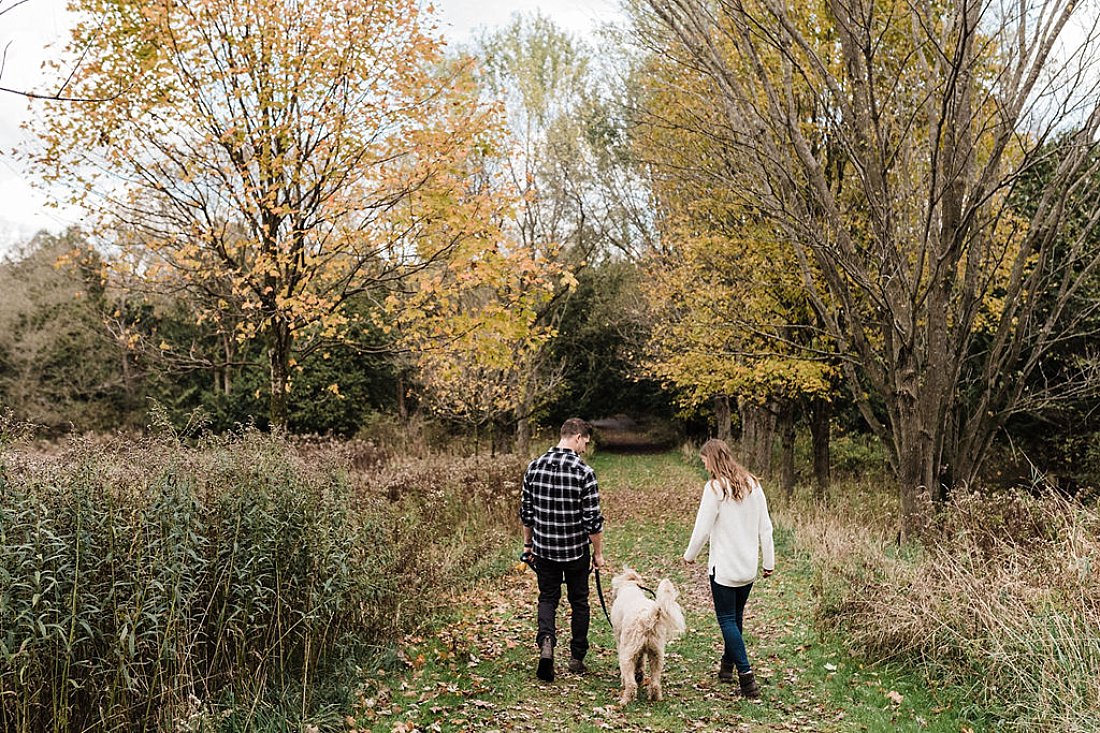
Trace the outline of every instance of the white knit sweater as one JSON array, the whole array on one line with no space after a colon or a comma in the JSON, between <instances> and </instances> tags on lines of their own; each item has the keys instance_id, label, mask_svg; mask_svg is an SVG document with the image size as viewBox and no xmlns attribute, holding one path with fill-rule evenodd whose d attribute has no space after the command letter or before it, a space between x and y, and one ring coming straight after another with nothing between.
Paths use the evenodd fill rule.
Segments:
<instances>
[{"instance_id":1,"label":"white knit sweater","mask_svg":"<svg viewBox=\"0 0 1100 733\"><path fill-rule=\"evenodd\" d=\"M718 584L735 588L755 581L761 550L763 569L772 570L775 565L772 525L762 487L754 480L751 492L738 501L723 498L721 487L713 479L705 484L691 538L683 559L693 563L709 540L710 545L708 571Z\"/></svg>"}]
</instances>

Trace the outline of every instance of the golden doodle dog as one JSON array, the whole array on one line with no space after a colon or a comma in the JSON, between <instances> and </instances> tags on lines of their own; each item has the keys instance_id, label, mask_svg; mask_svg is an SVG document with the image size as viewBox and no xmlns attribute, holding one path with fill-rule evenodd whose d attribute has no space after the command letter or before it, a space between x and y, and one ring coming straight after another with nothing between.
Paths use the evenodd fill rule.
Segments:
<instances>
[{"instance_id":1,"label":"golden doodle dog","mask_svg":"<svg viewBox=\"0 0 1100 733\"><path fill-rule=\"evenodd\" d=\"M619 703L626 705L635 698L639 684L643 678L643 662L648 659L648 699L656 701L662 699L661 678L666 644L687 630L682 610L677 601L679 593L669 579L662 580L658 586L655 600L650 599L643 589L641 576L631 568L625 566L622 572L613 578L614 601L611 612L611 619L616 639L623 690Z\"/></svg>"}]
</instances>

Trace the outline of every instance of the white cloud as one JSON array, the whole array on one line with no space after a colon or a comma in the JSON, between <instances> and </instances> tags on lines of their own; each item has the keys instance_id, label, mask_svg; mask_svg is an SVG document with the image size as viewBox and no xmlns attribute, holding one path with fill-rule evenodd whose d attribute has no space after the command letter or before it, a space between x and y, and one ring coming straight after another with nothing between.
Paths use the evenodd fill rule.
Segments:
<instances>
[{"instance_id":1,"label":"white cloud","mask_svg":"<svg viewBox=\"0 0 1100 733\"><path fill-rule=\"evenodd\" d=\"M14 241L24 239L42 228L58 231L76 222L76 215L63 215L46 207L46 195L31 185L22 164L15 153L16 149L32 143L33 136L20 128L29 118L29 100L24 96L9 92L0 92L0 249ZM46 61L57 56L67 39L70 21L66 8L66 0L30 0L16 6L11 0L0 0L0 11L8 10L0 16L0 43L6 47L5 60L0 85L6 89L48 93L53 90L43 66Z\"/></svg>"}]
</instances>

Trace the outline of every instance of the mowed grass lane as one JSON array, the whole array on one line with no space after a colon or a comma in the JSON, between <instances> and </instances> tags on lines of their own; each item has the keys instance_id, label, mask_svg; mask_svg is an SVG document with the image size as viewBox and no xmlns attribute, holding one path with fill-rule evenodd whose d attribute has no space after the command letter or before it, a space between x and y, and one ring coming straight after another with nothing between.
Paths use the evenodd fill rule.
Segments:
<instances>
[{"instance_id":1,"label":"mowed grass lane","mask_svg":"<svg viewBox=\"0 0 1100 733\"><path fill-rule=\"evenodd\" d=\"M983 729L963 714L964 707L930 691L908 670L890 666L866 667L850 657L839 641L821 641L813 629L812 566L810 557L793 553L793 531L774 489L766 487L776 525L777 573L755 584L746 612L746 637L749 654L764 692L759 702L741 699L734 686L718 682L715 674L722 644L711 606L703 558L691 567L682 562L705 475L697 459L674 452L646 455L597 454L589 458L598 475L606 521L604 587L609 597L611 576L627 564L640 572L653 588L665 576L677 584L688 625L688 633L668 646L661 702L640 699L623 708L618 706L619 678L613 635L594 591L588 674L579 677L564 671L568 655L568 604L563 600L559 615L558 677L554 684L542 684L534 677L536 584L533 574L517 568L520 532L499 559L498 572L455 601L444 623L401 641L398 654L375 670L365 670L355 714L346 719L349 729L380 731L825 731L977 731Z\"/></svg>"}]
</instances>

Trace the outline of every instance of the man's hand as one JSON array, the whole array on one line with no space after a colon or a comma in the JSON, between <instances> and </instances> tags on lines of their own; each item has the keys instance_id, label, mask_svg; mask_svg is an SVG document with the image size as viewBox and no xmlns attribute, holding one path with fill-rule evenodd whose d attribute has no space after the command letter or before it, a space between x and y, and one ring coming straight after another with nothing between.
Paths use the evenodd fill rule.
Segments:
<instances>
[{"instance_id":1,"label":"man's hand","mask_svg":"<svg viewBox=\"0 0 1100 733\"><path fill-rule=\"evenodd\" d=\"M592 564L594 568L600 568L605 565L605 561L602 552L598 552L592 555Z\"/></svg>"}]
</instances>

